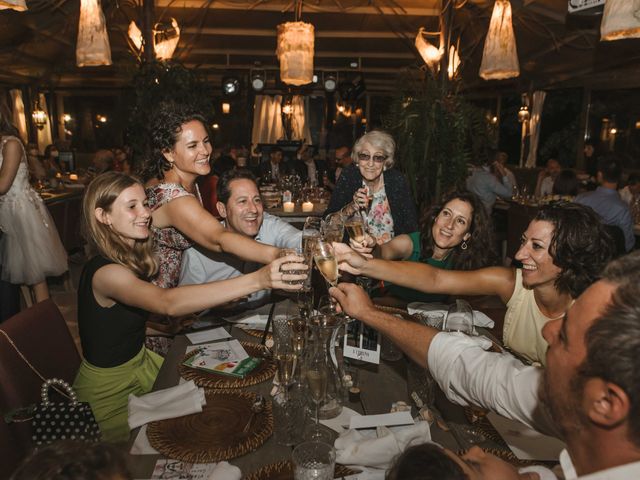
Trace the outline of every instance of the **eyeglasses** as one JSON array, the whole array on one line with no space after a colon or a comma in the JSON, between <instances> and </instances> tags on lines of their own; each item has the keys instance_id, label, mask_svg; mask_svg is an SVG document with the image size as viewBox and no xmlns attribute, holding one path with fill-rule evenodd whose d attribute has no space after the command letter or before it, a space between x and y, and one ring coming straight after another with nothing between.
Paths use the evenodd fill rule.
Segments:
<instances>
[{"instance_id":1,"label":"eyeglasses","mask_svg":"<svg viewBox=\"0 0 640 480\"><path fill-rule=\"evenodd\" d=\"M387 160L388 156L387 155L375 154L372 156L368 154L364 153L358 153L357 156L359 161L365 162L369 162L372 158L375 163L382 163Z\"/></svg>"}]
</instances>

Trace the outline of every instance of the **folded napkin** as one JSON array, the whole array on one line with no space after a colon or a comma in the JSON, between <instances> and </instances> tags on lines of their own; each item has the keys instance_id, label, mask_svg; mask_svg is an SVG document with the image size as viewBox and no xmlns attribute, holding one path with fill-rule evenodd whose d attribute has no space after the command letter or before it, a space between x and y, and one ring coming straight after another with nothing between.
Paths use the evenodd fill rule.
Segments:
<instances>
[{"instance_id":1,"label":"folded napkin","mask_svg":"<svg viewBox=\"0 0 640 480\"><path fill-rule=\"evenodd\" d=\"M447 310L443 310L438 308L434 309L432 304L419 302L413 302L408 305L407 309L409 314L422 313L420 314L433 313L443 313L446 319ZM474 326L477 326L487 328L494 328L494 321L481 311L473 310L474 316Z\"/></svg>"},{"instance_id":2,"label":"folded napkin","mask_svg":"<svg viewBox=\"0 0 640 480\"><path fill-rule=\"evenodd\" d=\"M188 381L178 386L154 392L138 397L131 394L128 399L128 423L131 429L153 421L179 417L203 411L202 408L206 403L204 389L196 387L193 381Z\"/></svg>"},{"instance_id":3,"label":"folded napkin","mask_svg":"<svg viewBox=\"0 0 640 480\"><path fill-rule=\"evenodd\" d=\"M370 431L349 430L338 437L334 444L336 451L336 462L345 465L358 465L383 468L389 467L394 457L410 446L430 441L430 428L428 422L420 421L414 425L405 427L394 427L390 429L386 427L378 427L376 432Z\"/></svg>"},{"instance_id":4,"label":"folded napkin","mask_svg":"<svg viewBox=\"0 0 640 480\"><path fill-rule=\"evenodd\" d=\"M241 470L237 466L232 465L225 461L217 463L215 467L209 476L209 480L240 480L242 476Z\"/></svg>"}]
</instances>

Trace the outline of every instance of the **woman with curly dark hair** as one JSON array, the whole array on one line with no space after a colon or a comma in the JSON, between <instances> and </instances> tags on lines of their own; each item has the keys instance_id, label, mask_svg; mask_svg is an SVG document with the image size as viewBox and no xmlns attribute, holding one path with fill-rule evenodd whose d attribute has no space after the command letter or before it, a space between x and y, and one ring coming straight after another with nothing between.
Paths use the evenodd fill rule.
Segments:
<instances>
[{"instance_id":1,"label":"woman with curly dark hair","mask_svg":"<svg viewBox=\"0 0 640 480\"><path fill-rule=\"evenodd\" d=\"M493 250L493 234L490 220L479 198L473 193L466 191L455 191L445 196L441 202L426 210L420 222L421 231L399 235L383 245L377 245L374 239L366 234L363 243L350 241L352 248L361 253L372 253L374 257L389 260L398 260L419 261L441 269L452 270L471 270L494 265L496 260ZM381 294L394 296L406 301L437 302L446 300L447 295L441 294L426 293L388 283L381 290Z\"/></svg>"},{"instance_id":2,"label":"woman with curly dark hair","mask_svg":"<svg viewBox=\"0 0 640 480\"><path fill-rule=\"evenodd\" d=\"M546 322L563 316L574 300L592 283L598 279L604 267L612 257L611 238L602 225L598 216L591 208L568 202L557 202L542 207L522 236L522 244L515 257L521 264L521 268L490 267L472 271L448 271L413 262L393 262L376 259L368 260L344 245L336 245L335 251L341 268L352 273L390 281L396 284L426 292L456 295L498 295L507 306L503 334L504 344L535 362L544 363L547 344L540 331Z\"/></svg>"},{"instance_id":3,"label":"woman with curly dark hair","mask_svg":"<svg viewBox=\"0 0 640 480\"><path fill-rule=\"evenodd\" d=\"M196 182L197 177L209 174L211 168L209 161L212 149L205 119L196 111L187 106L170 102L159 104L150 121L148 151L142 173L152 214L152 227L160 269L154 283L167 289L178 285L182 252L195 244L215 252L228 252L246 260L267 264L278 257L279 249L260 243L241 235L229 231L202 206L202 201ZM245 220L257 222L257 218Z\"/></svg>"}]
</instances>

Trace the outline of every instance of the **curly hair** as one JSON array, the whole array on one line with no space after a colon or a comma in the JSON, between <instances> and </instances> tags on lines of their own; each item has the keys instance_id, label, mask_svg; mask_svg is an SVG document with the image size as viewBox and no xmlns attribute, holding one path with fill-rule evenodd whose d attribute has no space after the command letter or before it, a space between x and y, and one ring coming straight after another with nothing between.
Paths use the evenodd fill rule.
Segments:
<instances>
[{"instance_id":1,"label":"curly hair","mask_svg":"<svg viewBox=\"0 0 640 480\"><path fill-rule=\"evenodd\" d=\"M394 459L394 463L385 476L385 480L465 480L467 477L459 465L445 453L444 449L438 445L433 443L422 443L408 448Z\"/></svg>"},{"instance_id":2,"label":"curly hair","mask_svg":"<svg viewBox=\"0 0 640 480\"><path fill-rule=\"evenodd\" d=\"M496 264L497 260L494 250L494 242L492 222L479 198L474 194L468 191L458 190L445 195L439 204L431 206L423 215L420 221L421 230L420 235L422 261L433 256L434 244L432 228L436 219L448 202L457 199L471 205L472 215L468 232L471 236L466 242L468 248L462 249L460 244L454 247L450 254L453 270L472 270Z\"/></svg>"},{"instance_id":3,"label":"curly hair","mask_svg":"<svg viewBox=\"0 0 640 480\"><path fill-rule=\"evenodd\" d=\"M601 222L600 217L589 207L574 203L563 201L557 201L541 207L533 221L547 221L554 225L554 230L549 248L549 252L554 264L560 268L561 272L555 282L556 289L562 293L569 293L573 298L577 298L586 288L599 279L605 266L613 257L613 240Z\"/></svg>"},{"instance_id":4,"label":"curly hair","mask_svg":"<svg viewBox=\"0 0 640 480\"><path fill-rule=\"evenodd\" d=\"M173 150L185 124L195 120L200 122L208 132L207 123L203 115L196 109L188 105L179 104L175 102L162 102L152 111L147 134L147 142L144 162L141 174L144 181L154 178L162 180L165 172L171 168L169 161L165 158L164 153Z\"/></svg>"},{"instance_id":5,"label":"curly hair","mask_svg":"<svg viewBox=\"0 0 640 480\"><path fill-rule=\"evenodd\" d=\"M148 279L154 276L158 270L158 266L153 254L153 243L152 236L143 241L136 241L133 249L129 246L107 225L98 221L95 215L95 209L100 208L109 213L113 204L122 191L134 185L142 185L138 179L121 172L112 171L101 174L94 178L87 188L83 199L82 220L81 228L84 238L88 242L90 250L132 270L139 278Z\"/></svg>"},{"instance_id":6,"label":"curly hair","mask_svg":"<svg viewBox=\"0 0 640 480\"><path fill-rule=\"evenodd\" d=\"M36 450L32 455L25 460L21 466L12 476L10 480L84 480L88 479L101 480L106 480L115 478L128 479L132 478L129 472L124 451L113 445L105 442L95 443L90 443L74 440L61 440Z\"/></svg>"}]
</instances>

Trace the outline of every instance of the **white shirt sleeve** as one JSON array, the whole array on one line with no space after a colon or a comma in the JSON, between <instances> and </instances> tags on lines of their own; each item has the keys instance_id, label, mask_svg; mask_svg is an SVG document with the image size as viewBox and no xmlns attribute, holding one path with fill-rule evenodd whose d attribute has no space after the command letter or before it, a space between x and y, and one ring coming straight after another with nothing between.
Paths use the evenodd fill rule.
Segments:
<instances>
[{"instance_id":1,"label":"white shirt sleeve","mask_svg":"<svg viewBox=\"0 0 640 480\"><path fill-rule=\"evenodd\" d=\"M493 411L507 418L517 420L534 429L557 436L557 430L538 394L543 382L543 370L537 367L527 366L508 353L486 352L473 337L442 332L435 336L430 346L428 354L428 366L432 375L450 401L463 406L473 404Z\"/></svg>"}]
</instances>

